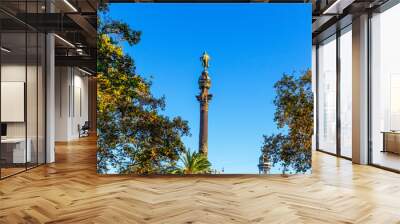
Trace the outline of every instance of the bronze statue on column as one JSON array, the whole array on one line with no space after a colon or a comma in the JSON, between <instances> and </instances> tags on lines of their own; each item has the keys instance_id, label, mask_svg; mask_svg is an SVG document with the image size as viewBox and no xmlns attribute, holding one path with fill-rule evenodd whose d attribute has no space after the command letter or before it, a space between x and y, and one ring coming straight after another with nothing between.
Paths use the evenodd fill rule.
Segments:
<instances>
[{"instance_id":1,"label":"bronze statue on column","mask_svg":"<svg viewBox=\"0 0 400 224\"><path fill-rule=\"evenodd\" d=\"M206 156L208 155L208 106L209 102L212 98L212 94L208 92L211 86L211 80L208 72L210 56L205 51L200 58L203 67L203 71L200 77L198 82L200 91L200 94L196 96L197 100L200 102L200 122L199 145L199 152Z\"/></svg>"}]
</instances>

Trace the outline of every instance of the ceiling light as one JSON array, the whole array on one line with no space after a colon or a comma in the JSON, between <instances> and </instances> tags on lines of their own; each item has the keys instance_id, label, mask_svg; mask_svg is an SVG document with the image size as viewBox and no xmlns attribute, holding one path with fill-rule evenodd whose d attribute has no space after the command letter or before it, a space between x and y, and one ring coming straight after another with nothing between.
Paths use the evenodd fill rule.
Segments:
<instances>
[{"instance_id":1,"label":"ceiling light","mask_svg":"<svg viewBox=\"0 0 400 224\"><path fill-rule=\"evenodd\" d=\"M58 39L62 41L66 44L73 48L75 48L75 45L74 45L70 42L60 36L56 34L53 35L58 38Z\"/></svg>"},{"instance_id":2,"label":"ceiling light","mask_svg":"<svg viewBox=\"0 0 400 224\"><path fill-rule=\"evenodd\" d=\"M78 10L67 0L63 0L65 4L69 6L74 12L78 12Z\"/></svg>"},{"instance_id":3,"label":"ceiling light","mask_svg":"<svg viewBox=\"0 0 400 224\"><path fill-rule=\"evenodd\" d=\"M79 55L83 55L83 50L79 48L77 49L76 50L77 54Z\"/></svg>"},{"instance_id":4,"label":"ceiling light","mask_svg":"<svg viewBox=\"0 0 400 224\"><path fill-rule=\"evenodd\" d=\"M10 53L12 51L6 48L2 47L0 48L2 52L3 51L7 53Z\"/></svg>"}]
</instances>

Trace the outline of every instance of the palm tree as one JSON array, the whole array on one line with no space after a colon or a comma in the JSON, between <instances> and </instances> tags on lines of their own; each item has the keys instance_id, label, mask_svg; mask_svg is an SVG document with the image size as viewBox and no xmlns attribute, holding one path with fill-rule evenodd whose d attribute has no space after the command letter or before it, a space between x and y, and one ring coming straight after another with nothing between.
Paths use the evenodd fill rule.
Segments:
<instances>
[{"instance_id":1,"label":"palm tree","mask_svg":"<svg viewBox=\"0 0 400 224\"><path fill-rule=\"evenodd\" d=\"M207 157L200 153L195 152L191 152L190 150L184 152L180 159L183 165L174 170L173 173L178 174L199 174L210 173L211 169L211 164L208 160Z\"/></svg>"}]
</instances>

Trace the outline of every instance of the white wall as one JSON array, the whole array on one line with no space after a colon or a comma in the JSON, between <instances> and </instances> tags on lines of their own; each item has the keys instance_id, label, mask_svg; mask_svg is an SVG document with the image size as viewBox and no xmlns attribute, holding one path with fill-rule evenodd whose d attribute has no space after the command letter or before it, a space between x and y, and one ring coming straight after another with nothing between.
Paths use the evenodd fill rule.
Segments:
<instances>
[{"instance_id":1,"label":"white wall","mask_svg":"<svg viewBox=\"0 0 400 224\"><path fill-rule=\"evenodd\" d=\"M25 64L11 63L5 63L1 65L2 82L22 82L26 84L26 108L24 101L22 107L18 109L23 115L26 111L27 119L20 122L5 122L7 125L7 138L24 138L25 134L29 140L32 158L31 162L36 162L37 157L39 159L38 163L44 163L44 153L45 148L44 135L45 134L44 127L45 123L44 116L44 86L42 68L41 66L31 65L25 66ZM2 107L1 110L7 113L16 113L16 111L8 111L13 109L12 108ZM24 94L24 89L20 90L20 94ZM2 98L7 97L6 95L2 95ZM26 79L27 76L27 83Z\"/></svg>"},{"instance_id":2,"label":"white wall","mask_svg":"<svg viewBox=\"0 0 400 224\"><path fill-rule=\"evenodd\" d=\"M24 65L14 64L3 64L1 67L1 81L12 81L25 82L26 68L24 63ZM7 122L7 137L25 137L25 122ZM8 108L1 108L2 110L6 110Z\"/></svg>"},{"instance_id":3,"label":"white wall","mask_svg":"<svg viewBox=\"0 0 400 224\"><path fill-rule=\"evenodd\" d=\"M70 82L69 69L66 67L56 67L55 70L55 141L64 141L68 140L69 126L68 122L69 112L69 103L68 105L69 97L68 95Z\"/></svg>"},{"instance_id":4,"label":"white wall","mask_svg":"<svg viewBox=\"0 0 400 224\"><path fill-rule=\"evenodd\" d=\"M36 89L37 81L30 76L34 73L36 78L36 66L29 66L25 67L25 65L15 64L3 64L1 68L1 75L2 73L1 82L22 82L26 83L25 78L27 70L28 74L27 100L27 108L28 130L28 138L29 136L29 130L31 126L35 131L36 136L36 127L37 113L36 115L37 100ZM9 137L25 137L25 122L7 122L7 133ZM2 108L2 110L7 110L7 108ZM21 109L24 110L24 108Z\"/></svg>"},{"instance_id":5,"label":"white wall","mask_svg":"<svg viewBox=\"0 0 400 224\"><path fill-rule=\"evenodd\" d=\"M56 79L55 86L56 84L55 99L55 141L67 141L79 138L78 125L83 125L85 121L88 121L88 78L81 72L78 69L70 67L56 67Z\"/></svg>"},{"instance_id":6,"label":"white wall","mask_svg":"<svg viewBox=\"0 0 400 224\"><path fill-rule=\"evenodd\" d=\"M71 127L72 125L71 135L75 137L79 137L78 127L77 129L78 124L82 126L85 122L86 121L88 121L88 78L85 76L81 76L84 74L75 69L74 81L73 86L74 84L74 93L73 91L74 96L72 96L74 100L73 104L74 106L72 109L72 114Z\"/></svg>"}]
</instances>

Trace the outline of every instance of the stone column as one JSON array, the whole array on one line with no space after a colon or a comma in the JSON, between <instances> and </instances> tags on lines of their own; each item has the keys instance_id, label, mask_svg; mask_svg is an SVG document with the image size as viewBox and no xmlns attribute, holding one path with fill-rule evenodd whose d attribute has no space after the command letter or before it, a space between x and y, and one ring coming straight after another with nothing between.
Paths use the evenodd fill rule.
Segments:
<instances>
[{"instance_id":1,"label":"stone column","mask_svg":"<svg viewBox=\"0 0 400 224\"><path fill-rule=\"evenodd\" d=\"M46 120L47 118L46 125L46 152L47 154L46 159L46 163L51 163L55 161L55 146L54 142L55 138L55 51L55 47L54 34L48 33L46 39L47 37L46 44L46 66L47 64L46 71L46 102L47 100L46 107Z\"/></svg>"},{"instance_id":2,"label":"stone column","mask_svg":"<svg viewBox=\"0 0 400 224\"><path fill-rule=\"evenodd\" d=\"M46 163L51 163L55 162L55 42L54 33L48 33L46 36L46 74L46 134ZM51 13L55 11L54 4L50 1L46 1L46 13Z\"/></svg>"},{"instance_id":3,"label":"stone column","mask_svg":"<svg viewBox=\"0 0 400 224\"><path fill-rule=\"evenodd\" d=\"M352 162L359 164L368 164L368 88L368 15L364 14L353 19L352 32L353 30L352 39L352 80L352 93L353 97L352 102Z\"/></svg>"},{"instance_id":4,"label":"stone column","mask_svg":"<svg viewBox=\"0 0 400 224\"><path fill-rule=\"evenodd\" d=\"M208 91L211 85L211 80L206 70L205 69L199 79L199 83L200 93L196 98L200 103L200 122L199 143L199 153L201 153L206 156L208 155L208 106L209 102L212 98L212 96Z\"/></svg>"}]
</instances>

